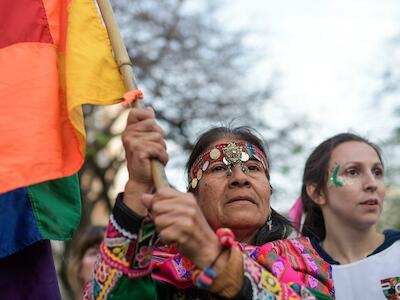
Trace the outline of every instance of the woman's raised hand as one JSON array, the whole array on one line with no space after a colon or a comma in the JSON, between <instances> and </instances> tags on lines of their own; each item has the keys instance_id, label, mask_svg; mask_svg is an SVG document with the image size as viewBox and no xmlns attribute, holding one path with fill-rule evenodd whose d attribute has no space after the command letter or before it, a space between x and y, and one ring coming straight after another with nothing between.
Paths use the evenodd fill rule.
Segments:
<instances>
[{"instance_id":1,"label":"woman's raised hand","mask_svg":"<svg viewBox=\"0 0 400 300\"><path fill-rule=\"evenodd\" d=\"M151 170L151 159L157 159L165 165L168 160L168 155L166 151L166 144L163 138L164 133L160 126L156 123L154 110L151 108L134 108L129 112L126 128L122 136L122 140L125 151L129 175L129 179L125 187L124 197L124 201L132 210L141 215L147 215L147 208L141 202L141 197L143 193L150 193L153 189L153 182Z\"/></svg>"},{"instance_id":2,"label":"woman's raised hand","mask_svg":"<svg viewBox=\"0 0 400 300\"><path fill-rule=\"evenodd\" d=\"M189 193L183 193L170 188L161 188L154 194L145 194L142 198L143 203L151 213L154 222L158 231L158 235L163 242L176 244L180 252L195 264L200 267L204 267L210 264L217 256L220 250L220 244L216 235L212 229L208 224L201 210L197 204L196 200L193 194Z\"/></svg>"}]
</instances>

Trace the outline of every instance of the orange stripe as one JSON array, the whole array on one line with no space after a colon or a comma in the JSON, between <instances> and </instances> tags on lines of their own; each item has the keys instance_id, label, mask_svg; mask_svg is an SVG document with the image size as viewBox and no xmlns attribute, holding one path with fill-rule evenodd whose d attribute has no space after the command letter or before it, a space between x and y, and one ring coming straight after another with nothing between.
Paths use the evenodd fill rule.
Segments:
<instances>
[{"instance_id":1,"label":"orange stripe","mask_svg":"<svg viewBox=\"0 0 400 300\"><path fill-rule=\"evenodd\" d=\"M48 21L49 27L54 43L58 46L58 50L65 53L66 38L68 17L67 12L68 14L68 7L71 0L60 0L56 1L52 0L43 0L43 4L45 8Z\"/></svg>"},{"instance_id":2,"label":"orange stripe","mask_svg":"<svg viewBox=\"0 0 400 300\"><path fill-rule=\"evenodd\" d=\"M0 49L0 110L2 114L0 121L0 174L7 174L7 176L0 176L0 193L24 186L52 179L69 176L78 171L83 162L83 157L79 149L79 145L74 131L68 118L67 112L59 84L58 71L56 62L57 54L55 46L51 44L35 43L22 43Z\"/></svg>"}]
</instances>

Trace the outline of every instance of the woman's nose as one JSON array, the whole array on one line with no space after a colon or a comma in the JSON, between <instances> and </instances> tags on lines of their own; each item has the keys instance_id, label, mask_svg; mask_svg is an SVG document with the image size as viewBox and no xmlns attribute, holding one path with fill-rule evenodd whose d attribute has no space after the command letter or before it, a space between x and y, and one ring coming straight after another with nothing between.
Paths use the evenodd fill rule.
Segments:
<instances>
[{"instance_id":1,"label":"woman's nose","mask_svg":"<svg viewBox=\"0 0 400 300\"><path fill-rule=\"evenodd\" d=\"M243 166L239 165L235 165L231 166L231 174L229 177L229 185L233 187L238 186L245 186L250 184L250 182L249 182L246 170Z\"/></svg>"},{"instance_id":2,"label":"woman's nose","mask_svg":"<svg viewBox=\"0 0 400 300\"><path fill-rule=\"evenodd\" d=\"M374 191L377 189L378 185L378 180L372 172L368 172L364 177L364 188L365 190Z\"/></svg>"}]
</instances>

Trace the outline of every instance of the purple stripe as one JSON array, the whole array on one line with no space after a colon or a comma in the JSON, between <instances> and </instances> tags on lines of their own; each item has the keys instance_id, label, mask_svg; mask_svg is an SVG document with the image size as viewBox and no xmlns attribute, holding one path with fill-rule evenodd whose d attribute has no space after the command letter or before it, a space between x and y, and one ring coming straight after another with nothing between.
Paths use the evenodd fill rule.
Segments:
<instances>
[{"instance_id":1,"label":"purple stripe","mask_svg":"<svg viewBox=\"0 0 400 300\"><path fill-rule=\"evenodd\" d=\"M0 287L1 299L15 300L24 299L56 300L61 299L57 278L52 255L50 242L47 240L42 240L26 248L19 252L0 260Z\"/></svg>"}]
</instances>

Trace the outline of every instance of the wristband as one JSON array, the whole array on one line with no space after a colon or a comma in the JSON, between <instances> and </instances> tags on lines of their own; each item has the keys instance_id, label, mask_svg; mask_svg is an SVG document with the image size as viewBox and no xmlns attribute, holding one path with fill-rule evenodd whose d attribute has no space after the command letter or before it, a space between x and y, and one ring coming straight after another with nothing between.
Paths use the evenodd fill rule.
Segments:
<instances>
[{"instance_id":1,"label":"wristband","mask_svg":"<svg viewBox=\"0 0 400 300\"><path fill-rule=\"evenodd\" d=\"M193 284L201 289L208 289L212 284L217 274L213 267L221 255L226 249L230 249L234 242L234 235L232 231L228 228L220 228L215 232L218 238L221 245L221 250L209 266L206 266L203 270L195 269L192 274L192 278Z\"/></svg>"}]
</instances>

